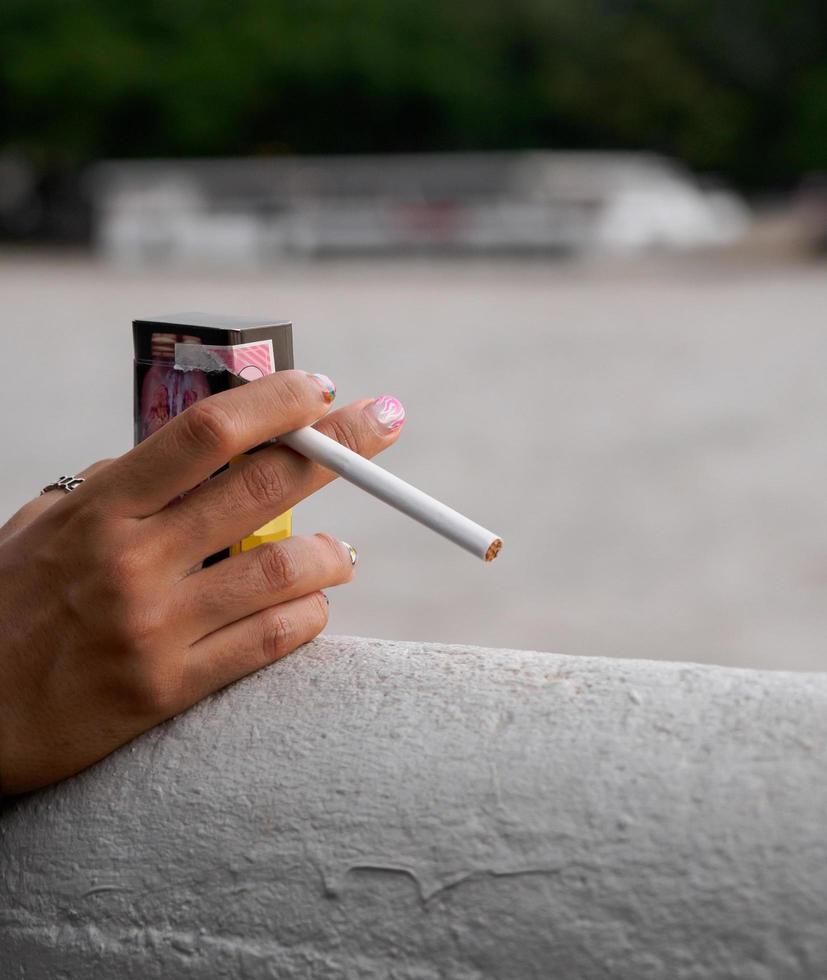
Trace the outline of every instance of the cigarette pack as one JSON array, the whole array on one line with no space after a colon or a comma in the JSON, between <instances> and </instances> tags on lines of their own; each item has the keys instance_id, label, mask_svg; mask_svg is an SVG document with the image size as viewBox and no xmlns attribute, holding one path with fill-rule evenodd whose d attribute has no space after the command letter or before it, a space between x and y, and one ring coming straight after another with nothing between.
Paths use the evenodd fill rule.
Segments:
<instances>
[{"instance_id":1,"label":"cigarette pack","mask_svg":"<svg viewBox=\"0 0 827 980\"><path fill-rule=\"evenodd\" d=\"M193 404L213 394L275 372L293 368L292 324L287 321L241 316L194 313L178 313L133 320L134 360L134 435L136 445ZM208 563L234 553L248 550L265 541L278 540L291 535L291 514L288 510L223 552L208 559ZM242 457L237 457L228 463L235 466Z\"/></svg>"}]
</instances>

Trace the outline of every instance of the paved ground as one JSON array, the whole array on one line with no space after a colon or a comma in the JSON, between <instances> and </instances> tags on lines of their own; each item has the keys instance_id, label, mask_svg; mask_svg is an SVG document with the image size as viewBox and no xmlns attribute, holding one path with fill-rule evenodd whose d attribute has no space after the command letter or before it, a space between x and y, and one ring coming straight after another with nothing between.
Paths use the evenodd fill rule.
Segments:
<instances>
[{"instance_id":1,"label":"paved ground","mask_svg":"<svg viewBox=\"0 0 827 980\"><path fill-rule=\"evenodd\" d=\"M357 583L332 595L333 632L552 650L565 653L681 659L754 666L819 669L827 665L827 276L823 267L747 267L711 261L607 268L511 263L322 264L246 274L116 271L85 260L6 255L0 259L5 368L0 396L0 439L4 461L0 511L9 512L52 477L128 448L131 438L131 317L185 309L278 314L294 319L298 365L333 376L342 400L388 391L405 401L410 419L401 443L385 459L392 469L504 534L506 548L496 564L487 567L346 485L330 488L296 511L300 530L326 529L358 545L362 557Z\"/></svg>"}]
</instances>

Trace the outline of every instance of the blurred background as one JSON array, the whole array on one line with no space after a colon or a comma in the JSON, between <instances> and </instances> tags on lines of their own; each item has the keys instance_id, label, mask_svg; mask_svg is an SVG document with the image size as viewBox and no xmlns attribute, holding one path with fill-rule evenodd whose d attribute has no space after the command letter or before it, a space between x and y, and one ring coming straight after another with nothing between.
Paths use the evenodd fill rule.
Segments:
<instances>
[{"instance_id":1,"label":"blurred background","mask_svg":"<svg viewBox=\"0 0 827 980\"><path fill-rule=\"evenodd\" d=\"M387 391L404 401L410 421L387 466L503 534L502 558L488 567L346 485L330 487L296 510L297 531L327 530L358 545L361 561L356 583L333 594L331 630L362 635L791 669L821 669L827 662L827 383L827 6L815 0L508 0L478 0L475 4L182 0L136 4L118 0L5 0L0 6L0 294L5 368L0 392L1 512L6 516L56 476L130 447L132 410L131 319L186 309L292 318L297 365L335 378L341 401Z\"/></svg>"}]
</instances>

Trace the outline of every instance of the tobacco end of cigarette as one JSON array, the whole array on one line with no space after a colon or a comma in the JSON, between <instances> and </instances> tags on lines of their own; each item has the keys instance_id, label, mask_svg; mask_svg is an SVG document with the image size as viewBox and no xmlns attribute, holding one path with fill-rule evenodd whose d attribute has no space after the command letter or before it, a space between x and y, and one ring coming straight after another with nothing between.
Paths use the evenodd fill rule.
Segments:
<instances>
[{"instance_id":1,"label":"tobacco end of cigarette","mask_svg":"<svg viewBox=\"0 0 827 980\"><path fill-rule=\"evenodd\" d=\"M498 555L502 547L502 540L499 538L495 538L490 545L485 555L484 560L487 562L493 561Z\"/></svg>"}]
</instances>

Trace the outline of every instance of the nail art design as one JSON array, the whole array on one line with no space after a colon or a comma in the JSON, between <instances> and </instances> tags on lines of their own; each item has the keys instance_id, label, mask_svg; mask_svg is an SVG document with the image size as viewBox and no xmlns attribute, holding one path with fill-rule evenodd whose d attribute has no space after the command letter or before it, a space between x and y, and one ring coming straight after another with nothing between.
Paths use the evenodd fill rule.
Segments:
<instances>
[{"instance_id":1,"label":"nail art design","mask_svg":"<svg viewBox=\"0 0 827 980\"><path fill-rule=\"evenodd\" d=\"M375 399L371 407L378 422L389 431L395 431L403 425L406 417L405 408L398 399L390 395L382 395Z\"/></svg>"},{"instance_id":2,"label":"nail art design","mask_svg":"<svg viewBox=\"0 0 827 980\"><path fill-rule=\"evenodd\" d=\"M324 399L328 403L332 403L335 398L336 392L336 387L333 381L327 376L323 374L312 373L309 376L317 382L323 390Z\"/></svg>"},{"instance_id":3,"label":"nail art design","mask_svg":"<svg viewBox=\"0 0 827 980\"><path fill-rule=\"evenodd\" d=\"M342 543L348 551L352 566L356 566L358 559L358 554L357 549L350 544L342 540Z\"/></svg>"}]
</instances>

